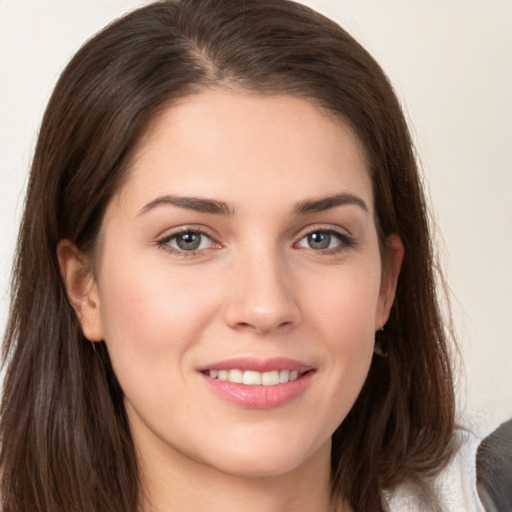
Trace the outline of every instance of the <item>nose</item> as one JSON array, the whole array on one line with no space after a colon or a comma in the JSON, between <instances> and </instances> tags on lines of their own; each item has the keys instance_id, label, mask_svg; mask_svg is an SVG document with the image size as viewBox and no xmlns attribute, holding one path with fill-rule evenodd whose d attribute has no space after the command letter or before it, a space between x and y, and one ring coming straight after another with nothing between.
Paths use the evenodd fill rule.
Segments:
<instances>
[{"instance_id":1,"label":"nose","mask_svg":"<svg viewBox=\"0 0 512 512\"><path fill-rule=\"evenodd\" d=\"M228 288L228 294L229 298L224 308L225 321L233 329L252 332L263 335L276 331L291 329L301 321L301 313L294 290L295 284L291 272L287 270L286 264L276 251L269 250L263 254L261 250L246 257L240 257L235 264Z\"/></svg>"}]
</instances>

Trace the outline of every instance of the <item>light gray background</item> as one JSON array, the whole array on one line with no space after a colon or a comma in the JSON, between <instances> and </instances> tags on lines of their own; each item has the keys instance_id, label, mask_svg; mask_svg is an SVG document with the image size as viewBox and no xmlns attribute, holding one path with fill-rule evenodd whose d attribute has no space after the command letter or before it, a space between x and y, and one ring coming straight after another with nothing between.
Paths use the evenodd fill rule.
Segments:
<instances>
[{"instance_id":1,"label":"light gray background","mask_svg":"<svg viewBox=\"0 0 512 512\"><path fill-rule=\"evenodd\" d=\"M304 2L335 19L365 45L386 70L406 108L426 178L428 194L433 206L443 266L451 286L456 327L464 363L458 386L461 416L484 433L512 415L512 43L512 0L309 0ZM72 55L86 39L115 17L130 9L149 2L130 0L0 0L0 225L2 240L0 247L0 331L4 331L8 306L8 281L28 170L42 113L58 75Z\"/></svg>"}]
</instances>

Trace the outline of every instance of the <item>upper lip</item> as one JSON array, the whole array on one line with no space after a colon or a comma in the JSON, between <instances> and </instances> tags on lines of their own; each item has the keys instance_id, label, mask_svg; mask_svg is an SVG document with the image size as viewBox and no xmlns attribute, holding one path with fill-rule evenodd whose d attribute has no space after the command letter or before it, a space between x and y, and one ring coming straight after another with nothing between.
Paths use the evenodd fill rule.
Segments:
<instances>
[{"instance_id":1,"label":"upper lip","mask_svg":"<svg viewBox=\"0 0 512 512\"><path fill-rule=\"evenodd\" d=\"M295 370L299 372L305 372L313 369L313 366L301 361L283 357L278 357L263 359L252 357L240 357L214 362L197 369L202 372L209 370L223 370L238 369L244 371L253 371L264 372L276 370Z\"/></svg>"}]
</instances>

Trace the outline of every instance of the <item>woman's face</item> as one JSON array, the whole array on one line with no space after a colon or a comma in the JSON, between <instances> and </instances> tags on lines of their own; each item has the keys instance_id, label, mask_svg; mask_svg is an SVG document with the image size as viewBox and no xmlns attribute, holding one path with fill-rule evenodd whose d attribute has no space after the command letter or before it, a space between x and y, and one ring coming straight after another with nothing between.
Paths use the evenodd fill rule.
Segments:
<instances>
[{"instance_id":1,"label":"woman's face","mask_svg":"<svg viewBox=\"0 0 512 512\"><path fill-rule=\"evenodd\" d=\"M167 109L147 133L137 151L129 177L107 209L101 232L94 281L80 314L85 335L92 340L104 339L124 395L134 439L143 459L157 458L180 464L198 464L237 475L276 475L296 470L315 460L328 461L331 435L350 410L366 378L372 358L375 331L385 323L393 299L396 274L400 264L400 242L393 239L389 269L383 272L374 218L372 189L363 152L351 130L302 99L285 96L268 97L211 90L185 99Z\"/></svg>"}]
</instances>

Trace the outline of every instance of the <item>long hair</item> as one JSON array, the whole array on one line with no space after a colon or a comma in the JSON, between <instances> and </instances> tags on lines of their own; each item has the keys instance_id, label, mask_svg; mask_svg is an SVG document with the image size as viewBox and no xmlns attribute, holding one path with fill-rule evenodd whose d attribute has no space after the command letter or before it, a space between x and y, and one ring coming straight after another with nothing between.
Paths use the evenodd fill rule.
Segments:
<instances>
[{"instance_id":1,"label":"long hair","mask_svg":"<svg viewBox=\"0 0 512 512\"><path fill-rule=\"evenodd\" d=\"M304 6L285 0L164 0L140 9L117 20L86 43L62 73L44 115L31 170L12 280L12 299L3 352L6 373L0 423L0 497L4 512L136 512L141 496L137 459L123 402L123 394L112 369L104 343L90 344L84 337L61 278L56 253L58 240L70 239L85 253L93 251L106 207L128 174L134 148L153 119L173 100L212 87L232 87L258 94L288 94L307 99L350 125L365 149L374 192L377 229L385 259L385 237L394 232L404 241L405 253L395 301L382 338L388 357L374 357L365 385L352 409L332 438L332 497L334 504L344 495L358 512L383 511L383 492L406 480L421 485L450 458L454 426L454 394L448 344L436 296L434 264L427 214L409 131L391 85L374 58L337 24Z\"/></svg>"}]
</instances>

